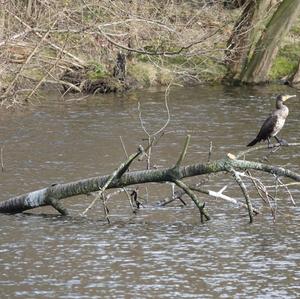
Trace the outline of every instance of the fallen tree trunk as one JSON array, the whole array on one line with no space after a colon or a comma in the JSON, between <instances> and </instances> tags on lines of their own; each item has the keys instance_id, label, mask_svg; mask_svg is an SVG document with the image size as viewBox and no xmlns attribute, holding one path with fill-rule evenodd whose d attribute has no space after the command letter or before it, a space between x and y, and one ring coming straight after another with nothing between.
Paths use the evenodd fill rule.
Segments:
<instances>
[{"instance_id":1,"label":"fallen tree trunk","mask_svg":"<svg viewBox=\"0 0 300 299\"><path fill-rule=\"evenodd\" d=\"M149 183L172 182L183 189L193 200L199 209L202 216L209 220L209 216L204 211L204 204L194 198L191 189L187 191L187 187L181 180L189 177L222 172L232 173L237 170L255 170L272 174L278 176L286 177L298 182L300 182L300 174L281 167L273 166L258 162L243 160L238 159L245 154L256 149L266 148L266 146L258 146L260 147L250 149L236 156L229 154L226 158L206 163L198 163L186 166L180 166L182 160L185 154L182 154L175 166L168 168L126 172L130 164L141 152L135 154L130 156L128 161L119 167L112 175L108 175L80 180L68 183L52 185L38 190L14 197L0 203L0 212L5 213L18 213L41 206L51 205L63 215L69 214L67 210L63 208L59 201L65 198L98 191L105 189L125 187L131 185Z\"/></svg>"}]
</instances>

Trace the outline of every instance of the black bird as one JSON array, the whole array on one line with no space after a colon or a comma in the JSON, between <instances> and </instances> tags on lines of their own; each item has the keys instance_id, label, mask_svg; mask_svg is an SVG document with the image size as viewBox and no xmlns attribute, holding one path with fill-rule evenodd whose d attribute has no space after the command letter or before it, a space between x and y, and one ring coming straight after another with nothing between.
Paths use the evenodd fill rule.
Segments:
<instances>
[{"instance_id":1,"label":"black bird","mask_svg":"<svg viewBox=\"0 0 300 299\"><path fill-rule=\"evenodd\" d=\"M256 138L247 145L248 146L252 146L261 141L262 140L268 140L268 144L270 147L270 138L273 137L281 144L284 144L284 141L279 139L276 135L277 135L279 131L283 128L286 119L289 113L289 109L288 108L284 103L287 99L294 97L296 97L296 95L279 95L276 99L276 110L274 110L271 114L264 122Z\"/></svg>"}]
</instances>

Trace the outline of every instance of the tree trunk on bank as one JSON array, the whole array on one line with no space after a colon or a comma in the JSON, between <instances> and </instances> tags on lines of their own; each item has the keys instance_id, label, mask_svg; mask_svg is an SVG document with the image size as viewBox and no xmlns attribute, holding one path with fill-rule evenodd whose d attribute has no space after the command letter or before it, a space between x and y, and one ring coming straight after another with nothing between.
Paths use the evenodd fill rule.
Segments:
<instances>
[{"instance_id":1,"label":"tree trunk on bank","mask_svg":"<svg viewBox=\"0 0 300 299\"><path fill-rule=\"evenodd\" d=\"M293 86L300 89L300 60L298 66L297 70L293 76L291 81L292 85Z\"/></svg>"},{"instance_id":2,"label":"tree trunk on bank","mask_svg":"<svg viewBox=\"0 0 300 299\"><path fill-rule=\"evenodd\" d=\"M223 3L223 4L226 9L234 9L239 8L246 4L248 0L224 0Z\"/></svg>"},{"instance_id":3,"label":"tree trunk on bank","mask_svg":"<svg viewBox=\"0 0 300 299\"><path fill-rule=\"evenodd\" d=\"M264 28L267 21L266 14L267 16L267 11L271 8L273 1L271 0L249 0L246 3L241 15L234 27L232 34L227 43L227 49L225 52L226 57L225 60L228 66L228 72L226 77L231 80L234 79L238 79L243 67L247 64L247 59L253 51L253 46L258 39L261 32Z\"/></svg>"},{"instance_id":4,"label":"tree trunk on bank","mask_svg":"<svg viewBox=\"0 0 300 299\"><path fill-rule=\"evenodd\" d=\"M261 36L258 42L254 52L249 62L241 73L240 81L246 83L262 83L268 81L268 75L278 51L280 43L288 32L290 28L300 11L300 0L283 0L272 17L265 30Z\"/></svg>"}]
</instances>

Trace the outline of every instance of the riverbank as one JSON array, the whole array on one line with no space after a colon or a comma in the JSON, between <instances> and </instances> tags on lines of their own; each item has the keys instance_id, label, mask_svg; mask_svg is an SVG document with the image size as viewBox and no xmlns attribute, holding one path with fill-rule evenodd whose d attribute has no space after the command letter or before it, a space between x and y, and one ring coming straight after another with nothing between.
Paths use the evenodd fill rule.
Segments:
<instances>
[{"instance_id":1,"label":"riverbank","mask_svg":"<svg viewBox=\"0 0 300 299\"><path fill-rule=\"evenodd\" d=\"M123 91L128 89L143 88L153 86L167 86L170 82L184 85L221 82L226 75L227 70L224 55L232 29L241 12L241 9L225 9L222 1L214 5L186 3L182 1L158 4L154 1L149 1L141 6L138 1L125 2L121 1L101 1L96 4L91 1L80 2L74 1L68 2L57 0L45 7L36 5L30 13L21 7L10 7L3 10L1 16L6 26L0 46L2 53L1 58L1 72L0 87L3 107L36 100L41 89L56 88L63 94L71 92L92 93L101 93ZM300 57L300 36L299 21L285 39L270 73L270 80L285 80L296 71ZM119 61L120 54L124 57L123 61Z\"/></svg>"}]
</instances>

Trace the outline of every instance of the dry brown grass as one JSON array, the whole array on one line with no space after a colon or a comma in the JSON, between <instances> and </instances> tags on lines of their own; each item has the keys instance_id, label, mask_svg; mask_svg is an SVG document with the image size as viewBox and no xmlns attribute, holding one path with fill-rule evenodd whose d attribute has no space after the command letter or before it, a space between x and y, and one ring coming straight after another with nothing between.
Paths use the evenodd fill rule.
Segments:
<instances>
[{"instance_id":1,"label":"dry brown grass","mask_svg":"<svg viewBox=\"0 0 300 299\"><path fill-rule=\"evenodd\" d=\"M138 67L146 63L152 64L145 69L151 69L148 80L150 84L168 82L173 78L178 78L191 76L196 80L202 80L205 76L208 67L213 64L222 64L224 49L233 24L239 12L224 10L221 4L212 6L206 5L202 7L188 4L187 1L137 1L88 0L74 1L51 0L39 2L31 1L24 2L16 1L5 1L0 16L0 49L0 76L2 91L10 89L0 95L2 105L8 106L23 103L24 98L31 101L35 93L28 98L34 88L36 91L46 83L51 84L60 84L60 77L63 72L71 67L83 67L89 64L99 65L110 74L118 51L128 52L126 48L135 50L128 57L129 63ZM18 80L10 86L14 77L18 75ZM27 77L26 86L23 79ZM171 77L170 72L176 75ZM158 74L153 74L155 69ZM155 53L161 53L156 57Z\"/></svg>"}]
</instances>

